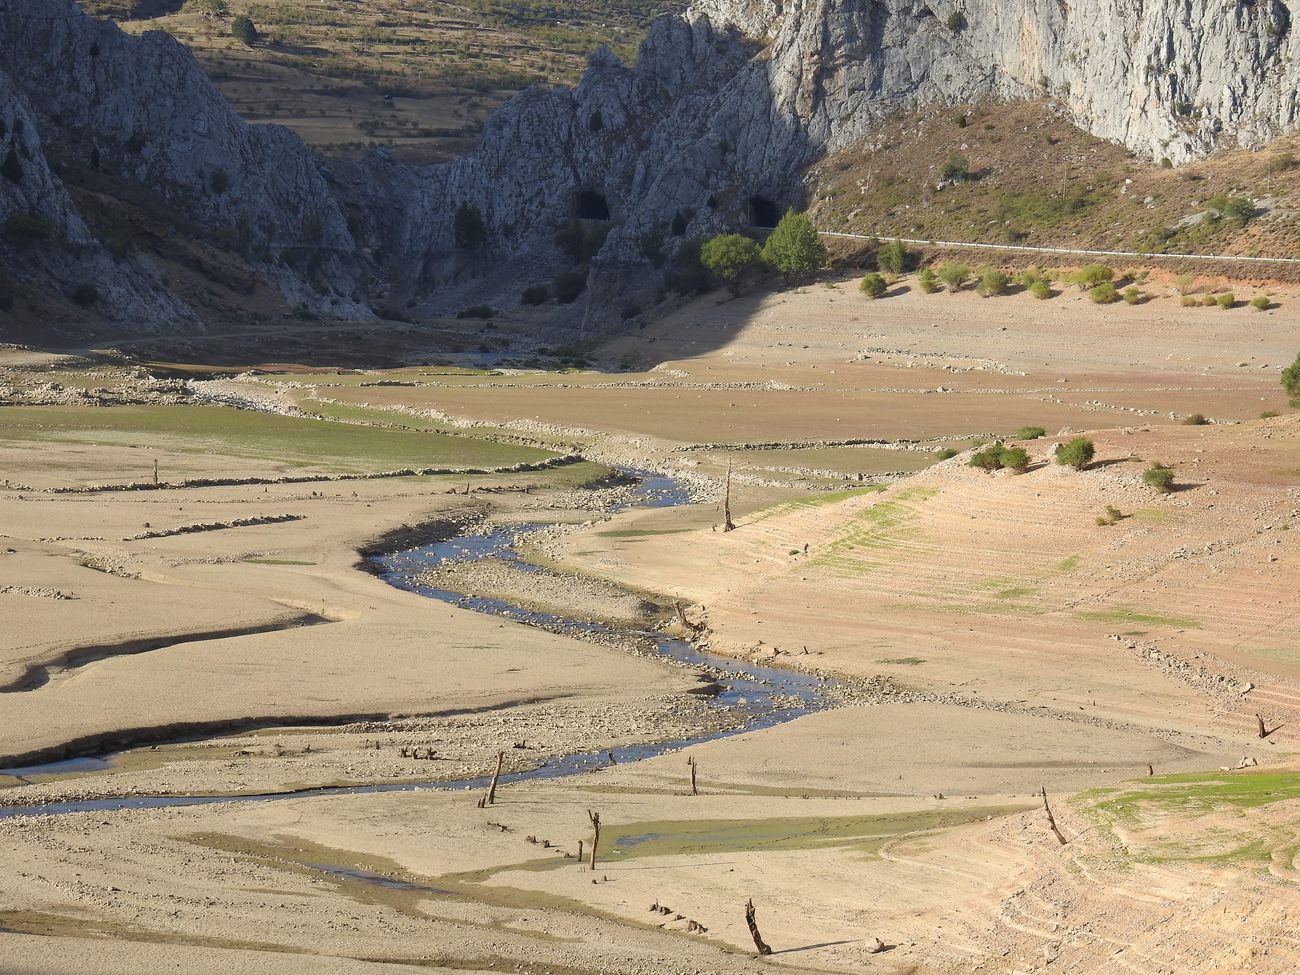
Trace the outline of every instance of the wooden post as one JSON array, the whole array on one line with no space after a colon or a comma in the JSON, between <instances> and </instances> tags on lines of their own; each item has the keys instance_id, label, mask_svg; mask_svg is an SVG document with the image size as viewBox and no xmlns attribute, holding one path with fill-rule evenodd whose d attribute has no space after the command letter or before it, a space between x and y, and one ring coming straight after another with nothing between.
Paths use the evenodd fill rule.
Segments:
<instances>
[{"instance_id":1,"label":"wooden post","mask_svg":"<svg viewBox=\"0 0 1300 975\"><path fill-rule=\"evenodd\" d=\"M696 778L697 768L696 760L692 756L688 758L687 763L690 769L691 791L691 795L698 795Z\"/></svg>"},{"instance_id":2,"label":"wooden post","mask_svg":"<svg viewBox=\"0 0 1300 975\"><path fill-rule=\"evenodd\" d=\"M491 805L495 803L495 798L498 780L502 770L505 751L499 751L497 755L497 760L495 770L492 777L486 799L487 805Z\"/></svg>"},{"instance_id":3,"label":"wooden post","mask_svg":"<svg viewBox=\"0 0 1300 975\"><path fill-rule=\"evenodd\" d=\"M729 460L725 485L724 504L724 532L735 531L736 527L732 520L730 506L732 465Z\"/></svg>"},{"instance_id":4,"label":"wooden post","mask_svg":"<svg viewBox=\"0 0 1300 975\"><path fill-rule=\"evenodd\" d=\"M578 846L577 860L580 866L583 860L584 846L584 841L579 838Z\"/></svg>"},{"instance_id":5,"label":"wooden post","mask_svg":"<svg viewBox=\"0 0 1300 975\"><path fill-rule=\"evenodd\" d=\"M153 464L153 484L156 489L159 487L159 466L158 461L155 457Z\"/></svg>"},{"instance_id":6,"label":"wooden post","mask_svg":"<svg viewBox=\"0 0 1300 975\"><path fill-rule=\"evenodd\" d=\"M1258 734L1258 739L1265 739L1267 735L1266 725L1264 720L1260 714L1256 713Z\"/></svg>"},{"instance_id":7,"label":"wooden post","mask_svg":"<svg viewBox=\"0 0 1300 975\"><path fill-rule=\"evenodd\" d=\"M746 905L745 911L747 924L757 950L760 956L766 956L772 954L772 949L762 940L756 921L756 910L751 898Z\"/></svg>"},{"instance_id":8,"label":"wooden post","mask_svg":"<svg viewBox=\"0 0 1300 975\"><path fill-rule=\"evenodd\" d=\"M588 815L593 828L594 833L590 853L590 867L594 872L597 862L597 851L599 842L601 823L600 814L594 811L588 810Z\"/></svg>"},{"instance_id":9,"label":"wooden post","mask_svg":"<svg viewBox=\"0 0 1300 975\"><path fill-rule=\"evenodd\" d=\"M1058 827L1053 814L1048 803L1048 796L1043 785L1041 793L1045 810L1047 817L1049 826L1061 845L1066 845L1067 841Z\"/></svg>"}]
</instances>

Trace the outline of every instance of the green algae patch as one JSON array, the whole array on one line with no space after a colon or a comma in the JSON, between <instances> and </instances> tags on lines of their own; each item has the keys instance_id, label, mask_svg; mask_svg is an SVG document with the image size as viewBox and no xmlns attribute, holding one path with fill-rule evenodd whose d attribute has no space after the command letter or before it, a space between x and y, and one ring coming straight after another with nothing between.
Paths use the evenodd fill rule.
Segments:
<instances>
[{"instance_id":1,"label":"green algae patch","mask_svg":"<svg viewBox=\"0 0 1300 975\"><path fill-rule=\"evenodd\" d=\"M1078 618L1087 620L1148 625L1173 628L1192 629L1199 629L1202 625L1200 621L1190 618L1167 616L1154 613L1136 607L1118 606L1109 609L1083 612L1075 614Z\"/></svg>"}]
</instances>

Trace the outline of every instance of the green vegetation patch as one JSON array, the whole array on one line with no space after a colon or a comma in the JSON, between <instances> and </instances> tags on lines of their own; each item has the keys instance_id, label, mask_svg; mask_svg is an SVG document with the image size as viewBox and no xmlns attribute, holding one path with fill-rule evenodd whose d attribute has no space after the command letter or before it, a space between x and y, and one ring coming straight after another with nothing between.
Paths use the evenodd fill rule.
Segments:
<instances>
[{"instance_id":1,"label":"green vegetation patch","mask_svg":"<svg viewBox=\"0 0 1300 975\"><path fill-rule=\"evenodd\" d=\"M1110 622L1135 623L1147 625L1180 628L1200 628L1202 624L1195 619L1168 616L1147 612L1134 607L1118 606L1109 609L1083 612L1076 614L1078 618L1083 619Z\"/></svg>"},{"instance_id":2,"label":"green vegetation patch","mask_svg":"<svg viewBox=\"0 0 1300 975\"><path fill-rule=\"evenodd\" d=\"M417 431L388 429L216 407L184 406L126 406L92 409L73 407L8 407L0 410L0 441L57 441L119 446L139 446L190 453L208 453L277 462L294 467L345 473L432 467L493 467L540 461L556 456L541 450L480 439Z\"/></svg>"},{"instance_id":3,"label":"green vegetation patch","mask_svg":"<svg viewBox=\"0 0 1300 975\"><path fill-rule=\"evenodd\" d=\"M765 852L845 847L870 854L888 840L905 834L953 827L995 816L1010 815L1030 807L1022 806L987 806L938 811L923 811L886 815L842 817L785 817L743 820L705 820L648 822L607 825L602 834L602 847L622 851L621 860L659 856L702 855L755 851Z\"/></svg>"}]
</instances>

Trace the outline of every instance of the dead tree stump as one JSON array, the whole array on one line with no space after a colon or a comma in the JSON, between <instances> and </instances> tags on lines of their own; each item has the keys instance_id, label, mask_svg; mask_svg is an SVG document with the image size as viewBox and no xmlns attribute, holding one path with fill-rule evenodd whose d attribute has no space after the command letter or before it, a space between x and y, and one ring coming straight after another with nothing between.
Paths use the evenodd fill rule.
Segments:
<instances>
[{"instance_id":1,"label":"dead tree stump","mask_svg":"<svg viewBox=\"0 0 1300 975\"><path fill-rule=\"evenodd\" d=\"M724 532L734 531L736 527L732 520L730 503L731 497L731 486L732 466L729 461L726 478L724 497Z\"/></svg>"},{"instance_id":2,"label":"dead tree stump","mask_svg":"<svg viewBox=\"0 0 1300 975\"><path fill-rule=\"evenodd\" d=\"M745 910L746 922L757 951L760 956L766 956L772 954L772 949L765 943L760 934L756 920L756 909L751 899L747 901Z\"/></svg>"},{"instance_id":3,"label":"dead tree stump","mask_svg":"<svg viewBox=\"0 0 1300 975\"><path fill-rule=\"evenodd\" d=\"M693 796L698 795L697 782L697 763L692 755L687 761L690 771L691 793Z\"/></svg>"},{"instance_id":4,"label":"dead tree stump","mask_svg":"<svg viewBox=\"0 0 1300 975\"><path fill-rule=\"evenodd\" d=\"M597 853L600 835L601 823L600 813L588 810L588 816L593 828L593 839L590 852L590 867L593 872L597 862Z\"/></svg>"},{"instance_id":5,"label":"dead tree stump","mask_svg":"<svg viewBox=\"0 0 1300 975\"><path fill-rule=\"evenodd\" d=\"M1049 826L1060 844L1065 846L1067 841L1059 829L1049 805L1044 785L1041 790L1044 807L1048 821Z\"/></svg>"},{"instance_id":6,"label":"dead tree stump","mask_svg":"<svg viewBox=\"0 0 1300 975\"><path fill-rule=\"evenodd\" d=\"M495 798L498 780L502 770L505 751L498 751L496 765L489 787L486 798L486 804L491 805L495 803Z\"/></svg>"},{"instance_id":7,"label":"dead tree stump","mask_svg":"<svg viewBox=\"0 0 1300 975\"><path fill-rule=\"evenodd\" d=\"M1264 720L1260 714L1256 713L1257 725L1257 735L1259 739L1263 739L1267 738L1268 733L1266 729L1266 725Z\"/></svg>"}]
</instances>

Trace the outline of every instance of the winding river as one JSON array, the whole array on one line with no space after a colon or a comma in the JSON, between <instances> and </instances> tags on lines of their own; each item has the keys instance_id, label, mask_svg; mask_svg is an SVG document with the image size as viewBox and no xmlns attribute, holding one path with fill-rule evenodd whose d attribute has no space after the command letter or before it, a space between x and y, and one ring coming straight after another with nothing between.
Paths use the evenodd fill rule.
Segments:
<instances>
[{"instance_id":1,"label":"winding river","mask_svg":"<svg viewBox=\"0 0 1300 975\"><path fill-rule=\"evenodd\" d=\"M710 674L720 689L709 699L715 709L740 709L745 718L734 726L682 739L569 754L549 759L539 768L501 775L501 782L560 778L580 774L608 764L611 757L622 765L705 742L781 724L828 706L829 683L821 677L724 658L701 651L682 640L657 631L624 629L527 609L504 600L474 596L424 585L418 579L429 569L449 561L499 559L526 571L545 571L522 558L515 545L526 534L549 526L543 523L499 527L485 534L462 534L448 540L371 559L375 569L386 582L399 588L468 609L557 632L635 641L649 645L663 658ZM26 815L48 815L178 807L231 802L267 802L314 796L340 796L426 790L462 790L486 787L488 776L460 780L318 788L298 791L234 796L198 795L116 797L0 807L0 819ZM610 515L635 507L668 507L690 503L690 493L676 481L658 475L628 471L638 481L629 498L605 509ZM67 762L0 771L22 777L59 772L94 771L113 767L109 759L74 759Z\"/></svg>"}]
</instances>

